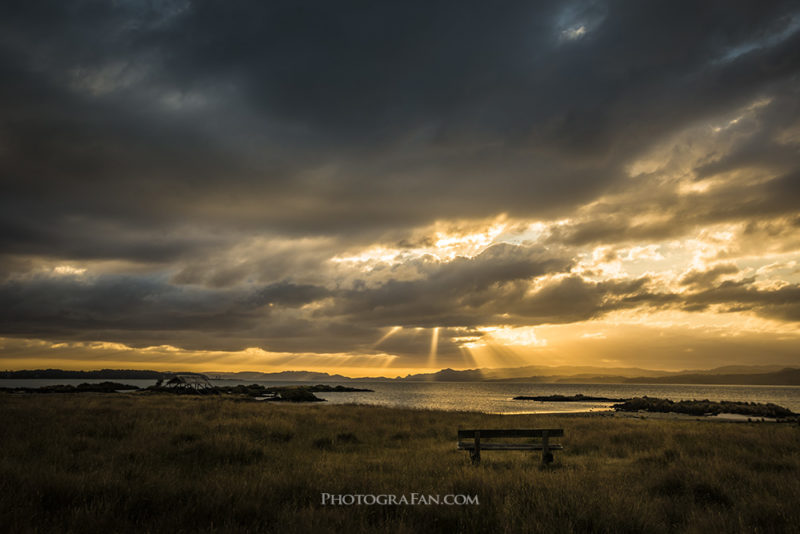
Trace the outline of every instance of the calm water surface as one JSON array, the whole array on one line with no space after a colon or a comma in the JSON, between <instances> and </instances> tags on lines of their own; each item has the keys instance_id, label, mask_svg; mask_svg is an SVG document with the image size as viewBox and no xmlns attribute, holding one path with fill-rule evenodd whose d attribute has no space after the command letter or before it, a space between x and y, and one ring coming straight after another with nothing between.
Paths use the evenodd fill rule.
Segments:
<instances>
[{"instance_id":1,"label":"calm water surface","mask_svg":"<svg viewBox=\"0 0 800 534\"><path fill-rule=\"evenodd\" d=\"M331 393L315 393L332 404L352 403L399 407L512 414L533 413L585 412L608 409L612 403L558 403L512 400L517 395L572 395L579 394L617 398L645 396L682 400L701 399L773 403L800 413L800 387L796 386L667 385L623 384L548 384L457 382L357 382L344 385L375 390L371 392ZM107 380L22 380L0 379L0 387L37 387L56 384L100 383ZM214 385L233 385L255 383L271 386L309 383L220 380L211 380ZM145 387L155 384L155 380L112 380L116 382Z\"/></svg>"},{"instance_id":2,"label":"calm water surface","mask_svg":"<svg viewBox=\"0 0 800 534\"><path fill-rule=\"evenodd\" d=\"M606 410L614 403L541 402L512 400L516 396L554 395L558 394L566 396L580 394L616 398L645 396L682 400L700 399L740 401L767 403L771 402L800 413L800 387L770 386L669 385L549 384L456 382L413 383L364 383L358 386L373 389L375 393L320 393L316 395L333 403L357 403L432 409L479 411L489 413L549 413Z\"/></svg>"}]
</instances>

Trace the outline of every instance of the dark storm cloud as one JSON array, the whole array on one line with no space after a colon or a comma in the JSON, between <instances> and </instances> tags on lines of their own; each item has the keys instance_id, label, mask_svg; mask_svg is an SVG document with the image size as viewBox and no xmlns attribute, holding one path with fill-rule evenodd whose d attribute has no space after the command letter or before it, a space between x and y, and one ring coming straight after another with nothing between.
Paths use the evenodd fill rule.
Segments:
<instances>
[{"instance_id":1,"label":"dark storm cloud","mask_svg":"<svg viewBox=\"0 0 800 534\"><path fill-rule=\"evenodd\" d=\"M489 322L506 301L518 299L525 291L530 279L551 272L562 272L569 269L572 263L570 259L551 255L543 251L509 245L495 245L472 259L458 258L448 263L421 264L423 276L419 279L407 281L391 279L374 288L360 287L339 292L331 305L318 311L318 316L345 316L360 323L388 326L396 325L429 327L446 326L473 326Z\"/></svg>"},{"instance_id":2,"label":"dark storm cloud","mask_svg":"<svg viewBox=\"0 0 800 534\"><path fill-rule=\"evenodd\" d=\"M240 290L216 290L174 286L162 279L140 276L104 276L93 279L82 279L70 276L56 278L36 278L25 281L9 281L2 285L2 320L9 323L29 321L41 325L50 320L67 319L79 325L113 328L185 329L202 329L212 325L217 329L233 329L249 315L262 318L269 314L264 307L276 305L289 308L301 306L327 296L331 292L320 287L293 284L285 282L258 288L246 293Z\"/></svg>"},{"instance_id":3,"label":"dark storm cloud","mask_svg":"<svg viewBox=\"0 0 800 534\"><path fill-rule=\"evenodd\" d=\"M6 6L3 14L2 69L12 83L3 84L4 194L5 249L81 255L80 241L96 255L125 255L90 230L111 220L121 232L132 226L155 233L188 222L232 226L249 233L267 227L295 233L360 232L366 227L424 224L436 217L494 214L503 211L524 215L554 212L589 200L619 179L621 165L637 151L690 120L713 116L789 82L797 71L797 33L777 42L769 39L791 25L792 3L746 4L717 3L677 8L674 3L565 3L444 4L238 3L234 6L212 2L117 3L81 2ZM582 24L588 33L570 42L563 33ZM146 257L168 251L141 250ZM60 225L69 236L51 230ZM77 215L88 224L74 224Z\"/></svg>"},{"instance_id":4,"label":"dark storm cloud","mask_svg":"<svg viewBox=\"0 0 800 534\"><path fill-rule=\"evenodd\" d=\"M185 289L169 285L160 280L147 277L121 276L107 276L86 280L66 276L55 278L35 278L24 281L9 281L2 285L2 323L6 330L32 331L38 329L45 330L93 329L172 330L214 328L231 328L242 319L241 314L231 313L234 300L231 295L213 291Z\"/></svg>"},{"instance_id":5,"label":"dark storm cloud","mask_svg":"<svg viewBox=\"0 0 800 534\"><path fill-rule=\"evenodd\" d=\"M752 231L767 224L772 226L770 234L791 232L800 198L800 153L796 142L784 138L795 136L800 126L800 88L795 84L773 93L767 105L734 118L737 124L727 127L720 143L731 147L721 148L708 141L716 136L708 126L701 136L695 131L678 138L662 158L669 160L677 167L690 168L689 179L698 185L711 183L707 191L680 192L680 187L686 184L676 180L659 180L659 176L640 176L619 184L612 190L619 198L598 203L587 213L569 223L554 229L548 240L553 243L581 246L590 244L619 243L638 241L656 241L684 236L711 224L746 222ZM709 144L708 152L697 158L674 156L684 150L689 152L697 142ZM737 173L742 173L748 178L737 178Z\"/></svg>"},{"instance_id":6,"label":"dark storm cloud","mask_svg":"<svg viewBox=\"0 0 800 534\"><path fill-rule=\"evenodd\" d=\"M642 194L643 199L631 194L632 205L624 203L617 204L597 205L588 216L555 228L547 238L547 243L577 246L639 242L658 241L685 236L712 224L745 222L752 233L770 226L772 238L779 234L790 234L794 231L797 209L800 197L800 169L764 182L752 184L722 184L706 193L687 195L677 195L674 185L662 188L659 198L653 198L651 193ZM649 218L653 220L636 221L637 217ZM657 191L659 186L648 186Z\"/></svg>"},{"instance_id":7,"label":"dark storm cloud","mask_svg":"<svg viewBox=\"0 0 800 534\"><path fill-rule=\"evenodd\" d=\"M327 347L315 346L315 350L329 350L338 343L357 344L351 337L344 337L338 342L334 333L344 332L335 319L325 324L315 325L306 319L293 314L291 310L327 295L328 291L323 288L282 283L247 289L207 289L200 287L171 285L164 277L107 275L91 278L70 276L36 277L26 280L13 280L0 284L0 326L3 332L25 336L87 341L99 339L126 343L132 346L147 346L155 344L168 344L196 350L236 350L259 345L273 345L282 349L301 350L302 341L308 336L324 339Z\"/></svg>"},{"instance_id":8,"label":"dark storm cloud","mask_svg":"<svg viewBox=\"0 0 800 534\"><path fill-rule=\"evenodd\" d=\"M0 6L0 326L3 334L117 340L140 346L160 342L195 348L263 346L275 350L367 350L388 326L444 327L443 340L481 324L538 324L580 321L634 306L738 307L767 316L796 320L790 289L714 286L716 275L690 282L691 296L656 293L649 278L594 283L572 273L573 256L558 247L672 237L712 222L780 220L781 233L794 224L799 199L796 143L780 139L797 126L797 79L800 63L797 3L709 2L698 4L663 2L344 3L340 2L31 2ZM603 202L551 233L552 253L508 245L449 262L408 262L418 275L408 280L388 270L379 280L328 279L325 261L339 252L399 238L436 220L490 217L572 218L575 209L607 195L629 194L619 202ZM764 180L726 184L705 195L679 195L673 184L632 183L626 167L657 144L695 124L729 115L761 98L771 101L757 116L747 139L712 161L694 162L698 182L742 168L764 170ZM45 260L65 264L105 260L151 265L152 273L77 277L29 274ZM325 243L277 249L274 240L329 238ZM398 352L418 352L425 342L392 340ZM634 216L650 212L664 215L660 221L632 223ZM532 280L554 273L560 276L531 291Z\"/></svg>"},{"instance_id":9,"label":"dark storm cloud","mask_svg":"<svg viewBox=\"0 0 800 534\"><path fill-rule=\"evenodd\" d=\"M331 292L323 288L310 285L299 285L283 282L284 283L274 284L262 289L253 295L249 303L256 306L270 305L295 306L299 306L319 300L331 294Z\"/></svg>"}]
</instances>

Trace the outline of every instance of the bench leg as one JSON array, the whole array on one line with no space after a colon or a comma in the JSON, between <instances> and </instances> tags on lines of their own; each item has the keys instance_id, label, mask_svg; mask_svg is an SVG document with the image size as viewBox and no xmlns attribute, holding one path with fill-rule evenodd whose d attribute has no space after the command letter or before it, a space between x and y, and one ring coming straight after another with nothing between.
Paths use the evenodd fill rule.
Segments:
<instances>
[{"instance_id":1,"label":"bench leg","mask_svg":"<svg viewBox=\"0 0 800 534\"><path fill-rule=\"evenodd\" d=\"M473 456L472 458L473 464L480 464L480 452L481 448L480 435L480 431L475 431L474 436L474 443L475 447L473 451Z\"/></svg>"},{"instance_id":2,"label":"bench leg","mask_svg":"<svg viewBox=\"0 0 800 534\"><path fill-rule=\"evenodd\" d=\"M546 465L553 462L553 456L549 448L549 439L548 432L544 430L542 438L542 465Z\"/></svg>"},{"instance_id":3,"label":"bench leg","mask_svg":"<svg viewBox=\"0 0 800 534\"><path fill-rule=\"evenodd\" d=\"M476 465L480 463L480 451L477 449L473 449L468 452L470 452L470 456L472 463Z\"/></svg>"}]
</instances>

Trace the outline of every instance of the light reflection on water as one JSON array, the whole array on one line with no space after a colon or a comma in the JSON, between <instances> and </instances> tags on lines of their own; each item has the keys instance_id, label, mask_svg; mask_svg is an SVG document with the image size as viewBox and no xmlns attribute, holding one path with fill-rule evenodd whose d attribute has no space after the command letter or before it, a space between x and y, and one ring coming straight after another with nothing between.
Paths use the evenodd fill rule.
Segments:
<instances>
[{"instance_id":1,"label":"light reflection on water","mask_svg":"<svg viewBox=\"0 0 800 534\"><path fill-rule=\"evenodd\" d=\"M647 396L680 400L702 399L773 403L800 413L800 386L668 385L622 384L552 384L461 382L380 382L349 382L342 385L375 390L371 392L314 393L332 404L366 404L396 407L511 414L532 413L554 413L600 411L609 409L612 403L562 403L512 400L514 396L559 395L567 396L579 394L615 398ZM106 380L28 380L0 379L0 387L37 387L56 384L78 384L84 382L102 382ZM233 385L255 383L270 386L300 385L310 383L221 380L211 380L214 385ZM120 380L112 381L144 387L154 385L154 380Z\"/></svg>"}]
</instances>

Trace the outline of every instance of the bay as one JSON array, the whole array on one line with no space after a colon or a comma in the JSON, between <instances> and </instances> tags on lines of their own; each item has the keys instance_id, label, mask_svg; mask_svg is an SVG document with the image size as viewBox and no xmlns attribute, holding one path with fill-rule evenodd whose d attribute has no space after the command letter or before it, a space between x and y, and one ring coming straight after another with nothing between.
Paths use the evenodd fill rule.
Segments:
<instances>
[{"instance_id":1,"label":"bay","mask_svg":"<svg viewBox=\"0 0 800 534\"><path fill-rule=\"evenodd\" d=\"M579 394L613 398L625 398L646 396L679 400L699 400L773 403L800 413L800 386L689 385L607 384L563 384L478 382L398 382L382 381L372 382L343 382L346 386L371 389L373 392L322 392L315 395L333 404L362 404L392 407L509 414L584 412L608 410L613 403L559 402L545 402L513 400L514 396L573 395ZM37 387L60 384L100 383L108 380L92 379L0 379L0 387ZM211 380L214 385L234 385L254 383L270 386L313 385L314 383L298 382ZM120 379L113 382L145 387L155 384L155 380Z\"/></svg>"}]
</instances>

